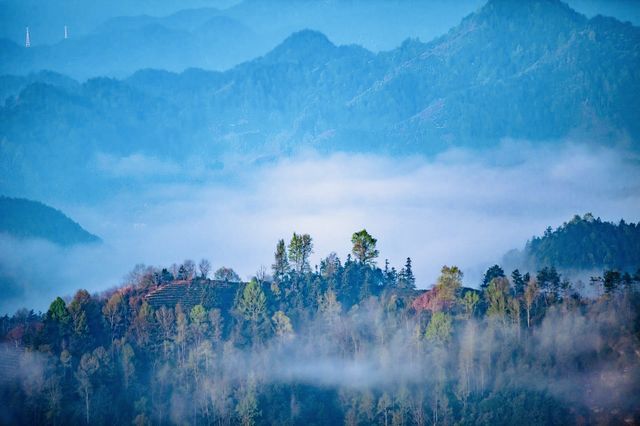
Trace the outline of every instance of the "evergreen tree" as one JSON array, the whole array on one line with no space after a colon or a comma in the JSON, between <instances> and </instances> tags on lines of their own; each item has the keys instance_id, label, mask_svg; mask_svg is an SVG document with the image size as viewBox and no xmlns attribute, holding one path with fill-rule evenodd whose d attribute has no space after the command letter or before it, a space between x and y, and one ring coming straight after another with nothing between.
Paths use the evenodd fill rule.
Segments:
<instances>
[{"instance_id":1,"label":"evergreen tree","mask_svg":"<svg viewBox=\"0 0 640 426\"><path fill-rule=\"evenodd\" d=\"M512 281L516 297L519 297L523 295L526 281L524 276L522 276L519 270L515 269L512 273Z\"/></svg>"},{"instance_id":2,"label":"evergreen tree","mask_svg":"<svg viewBox=\"0 0 640 426\"><path fill-rule=\"evenodd\" d=\"M245 287L239 302L239 310L245 319L253 323L257 323L262 321L265 319L267 310L266 307L267 301L266 296L256 280L251 280Z\"/></svg>"},{"instance_id":3,"label":"evergreen tree","mask_svg":"<svg viewBox=\"0 0 640 426\"><path fill-rule=\"evenodd\" d=\"M505 277L504 270L498 265L492 265L485 273L481 284L481 288L486 289L494 278Z\"/></svg>"},{"instance_id":4,"label":"evergreen tree","mask_svg":"<svg viewBox=\"0 0 640 426\"><path fill-rule=\"evenodd\" d=\"M353 245L352 252L356 259L360 261L362 264L369 265L374 265L379 253L376 248L377 240L370 235L364 228L363 230L353 233L351 241Z\"/></svg>"},{"instance_id":5,"label":"evergreen tree","mask_svg":"<svg viewBox=\"0 0 640 426\"><path fill-rule=\"evenodd\" d=\"M536 279L539 287L542 292L551 300L556 300L560 289L561 278L555 267L545 267L537 272Z\"/></svg>"},{"instance_id":6,"label":"evergreen tree","mask_svg":"<svg viewBox=\"0 0 640 426\"><path fill-rule=\"evenodd\" d=\"M71 325L73 321L72 317L67 309L66 304L62 298L58 297L51 303L46 315L46 323L48 335L47 338L53 343L54 347L59 347L61 340L66 339L71 331Z\"/></svg>"},{"instance_id":7,"label":"evergreen tree","mask_svg":"<svg viewBox=\"0 0 640 426\"><path fill-rule=\"evenodd\" d=\"M285 243L284 239L280 239L277 244L275 254L274 256L275 258L274 264L272 265L273 275L274 280L279 281L283 280L286 276L289 271L289 262L287 256L287 252Z\"/></svg>"},{"instance_id":8,"label":"evergreen tree","mask_svg":"<svg viewBox=\"0 0 640 426\"><path fill-rule=\"evenodd\" d=\"M289 259L293 264L294 269L298 274L309 272L310 270L309 257L313 251L313 246L312 239L309 234L297 234L294 232L289 245Z\"/></svg>"},{"instance_id":9,"label":"evergreen tree","mask_svg":"<svg viewBox=\"0 0 640 426\"><path fill-rule=\"evenodd\" d=\"M408 257L404 267L401 271L398 278L398 287L405 289L415 289L415 278L413 274L412 267L412 262L410 257Z\"/></svg>"}]
</instances>

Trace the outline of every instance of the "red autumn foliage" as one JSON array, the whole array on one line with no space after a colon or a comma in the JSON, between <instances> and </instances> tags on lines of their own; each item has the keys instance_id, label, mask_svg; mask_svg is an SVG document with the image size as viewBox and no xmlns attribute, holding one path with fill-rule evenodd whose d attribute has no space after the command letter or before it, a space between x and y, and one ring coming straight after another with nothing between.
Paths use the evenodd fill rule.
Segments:
<instances>
[{"instance_id":1,"label":"red autumn foliage","mask_svg":"<svg viewBox=\"0 0 640 426\"><path fill-rule=\"evenodd\" d=\"M450 302L443 301L438 296L438 287L433 287L433 288L425 292L414 300L412 304L413 309L418 313L426 310L433 312L439 312L444 310L450 306Z\"/></svg>"}]
</instances>

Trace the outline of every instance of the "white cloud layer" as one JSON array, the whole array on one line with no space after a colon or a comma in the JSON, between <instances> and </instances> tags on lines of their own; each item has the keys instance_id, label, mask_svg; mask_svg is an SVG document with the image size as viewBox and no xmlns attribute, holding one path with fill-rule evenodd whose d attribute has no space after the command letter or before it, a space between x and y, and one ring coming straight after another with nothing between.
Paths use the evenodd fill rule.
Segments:
<instances>
[{"instance_id":1,"label":"white cloud layer","mask_svg":"<svg viewBox=\"0 0 640 426\"><path fill-rule=\"evenodd\" d=\"M314 263L333 250L344 258L350 250L350 235L363 227L378 238L382 264L385 258L400 268L408 255L412 257L419 287L430 287L443 264L456 264L464 269L468 286L476 286L482 269L498 261L508 249L521 248L529 237L541 234L548 225L556 226L576 215L592 212L606 220L640 221L640 164L637 156L609 148L588 148L575 144L532 146L523 142L505 142L500 148L482 152L452 150L434 159L346 154L322 155L308 154L260 166L238 168L225 177L198 184L162 184L119 195L98 206L61 206L65 212L105 240L104 247L61 250L47 244L27 244L4 239L0 243L2 269L20 277L26 284L22 296L0 303L1 310L14 310L17 303L43 310L56 294L69 294L81 287L97 291L116 285L135 264L167 265L189 258L196 260L206 256L216 266L231 266L246 278L262 265L269 267L277 239L290 237L292 231L311 233L315 244Z\"/></svg>"}]
</instances>

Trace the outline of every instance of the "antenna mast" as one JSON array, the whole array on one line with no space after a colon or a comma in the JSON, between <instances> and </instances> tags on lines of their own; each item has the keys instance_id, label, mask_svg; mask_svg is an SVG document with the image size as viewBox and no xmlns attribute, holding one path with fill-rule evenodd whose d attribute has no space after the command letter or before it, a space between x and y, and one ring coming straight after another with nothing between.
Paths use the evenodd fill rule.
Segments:
<instances>
[{"instance_id":1,"label":"antenna mast","mask_svg":"<svg viewBox=\"0 0 640 426\"><path fill-rule=\"evenodd\" d=\"M27 48L29 48L31 46L30 37L29 27L27 25L26 29L25 46Z\"/></svg>"}]
</instances>

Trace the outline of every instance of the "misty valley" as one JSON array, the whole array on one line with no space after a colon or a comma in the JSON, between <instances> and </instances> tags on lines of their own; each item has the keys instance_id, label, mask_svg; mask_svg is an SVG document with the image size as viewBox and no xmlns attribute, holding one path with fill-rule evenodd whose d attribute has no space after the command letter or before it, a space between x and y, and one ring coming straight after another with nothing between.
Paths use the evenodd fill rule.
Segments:
<instances>
[{"instance_id":1,"label":"misty valley","mask_svg":"<svg viewBox=\"0 0 640 426\"><path fill-rule=\"evenodd\" d=\"M640 424L640 4L636 0L427 0L96 0L89 6L70 0L1 0L0 5L0 425L596 425Z\"/></svg>"}]
</instances>

